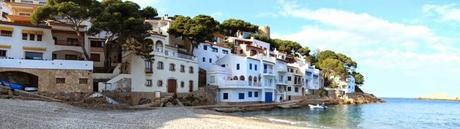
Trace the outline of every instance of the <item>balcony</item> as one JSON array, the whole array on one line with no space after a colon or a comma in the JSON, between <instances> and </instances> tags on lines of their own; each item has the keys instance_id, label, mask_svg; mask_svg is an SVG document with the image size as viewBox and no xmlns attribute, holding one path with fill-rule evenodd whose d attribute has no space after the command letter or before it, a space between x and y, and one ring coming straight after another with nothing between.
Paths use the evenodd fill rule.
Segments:
<instances>
[{"instance_id":1,"label":"balcony","mask_svg":"<svg viewBox=\"0 0 460 129\"><path fill-rule=\"evenodd\" d=\"M71 46L81 46L81 43L77 42L78 41L74 41L60 40L55 40L55 45Z\"/></svg>"},{"instance_id":2,"label":"balcony","mask_svg":"<svg viewBox=\"0 0 460 129\"><path fill-rule=\"evenodd\" d=\"M224 85L219 85L219 88L224 88L241 89L261 89L260 83L258 83L255 85L249 85L248 81L231 80L227 80Z\"/></svg>"},{"instance_id":3,"label":"balcony","mask_svg":"<svg viewBox=\"0 0 460 129\"><path fill-rule=\"evenodd\" d=\"M263 71L263 75L266 76L275 76L273 70L274 69L264 69Z\"/></svg>"},{"instance_id":4,"label":"balcony","mask_svg":"<svg viewBox=\"0 0 460 129\"><path fill-rule=\"evenodd\" d=\"M154 54L157 55L171 57L182 59L191 60L195 60L195 56L189 55L190 54L185 54L177 52L171 51L166 50L162 51L158 49L154 51Z\"/></svg>"},{"instance_id":5,"label":"balcony","mask_svg":"<svg viewBox=\"0 0 460 129\"><path fill-rule=\"evenodd\" d=\"M75 70L93 70L93 62L91 61L86 61L66 60L33 60L17 59L5 58L1 58L0 61L0 67L3 68L21 68L42 69L53 69L70 70L68 69Z\"/></svg>"},{"instance_id":6,"label":"balcony","mask_svg":"<svg viewBox=\"0 0 460 129\"><path fill-rule=\"evenodd\" d=\"M287 85L288 81L286 80L277 80L276 83L278 85Z\"/></svg>"}]
</instances>

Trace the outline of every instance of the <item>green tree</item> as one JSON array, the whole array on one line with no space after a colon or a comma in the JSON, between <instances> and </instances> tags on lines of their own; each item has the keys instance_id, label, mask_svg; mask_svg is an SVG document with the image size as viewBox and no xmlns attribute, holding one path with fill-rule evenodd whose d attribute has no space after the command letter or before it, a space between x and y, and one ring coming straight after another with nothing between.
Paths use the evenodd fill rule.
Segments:
<instances>
[{"instance_id":1,"label":"green tree","mask_svg":"<svg viewBox=\"0 0 460 129\"><path fill-rule=\"evenodd\" d=\"M38 24L47 20L52 20L52 21L71 25L71 29L75 32L78 38L77 38L79 42L84 42L81 32L85 30L82 27L85 21L89 20L91 17L100 12L100 3L96 0L48 0L45 5L38 8L32 15L32 23ZM82 46L83 54L86 61L90 58L88 53L86 49L86 45L84 43L80 45Z\"/></svg>"},{"instance_id":2,"label":"green tree","mask_svg":"<svg viewBox=\"0 0 460 129\"><path fill-rule=\"evenodd\" d=\"M353 76L355 79L355 81L356 85L361 86L364 84L364 77L361 73L357 72L353 72Z\"/></svg>"},{"instance_id":3,"label":"green tree","mask_svg":"<svg viewBox=\"0 0 460 129\"><path fill-rule=\"evenodd\" d=\"M97 34L101 32L106 32L108 37L105 42L106 59L109 59L111 48L115 45L123 46L122 47L127 50L130 50L136 54L141 56L147 60L152 60L153 55L151 55L153 42L144 39L149 36L150 36L149 32L152 26L144 21L147 19L151 19L158 15L156 9L151 7L147 7L142 10L139 5L135 3L130 1L114 0L104 0L101 5L101 12L91 20L92 25L88 32L91 34ZM110 66L110 60L106 60L105 65Z\"/></svg>"},{"instance_id":4,"label":"green tree","mask_svg":"<svg viewBox=\"0 0 460 129\"><path fill-rule=\"evenodd\" d=\"M310 49L307 47L303 47L299 49L298 52L299 53L304 56L307 57L311 56L310 55Z\"/></svg>"},{"instance_id":5,"label":"green tree","mask_svg":"<svg viewBox=\"0 0 460 129\"><path fill-rule=\"evenodd\" d=\"M224 20L222 24L220 25L220 29L223 34L232 36L236 36L236 32L239 31L253 32L257 32L258 30L258 26L250 23L243 20L237 19L226 19L228 20Z\"/></svg>"},{"instance_id":6,"label":"green tree","mask_svg":"<svg viewBox=\"0 0 460 129\"><path fill-rule=\"evenodd\" d=\"M338 53L337 56L337 58L343 62L345 64L349 66L347 67L355 67L355 68L357 67L357 63L354 61L349 57L341 53Z\"/></svg>"},{"instance_id":7,"label":"green tree","mask_svg":"<svg viewBox=\"0 0 460 129\"><path fill-rule=\"evenodd\" d=\"M213 37L213 33L218 31L218 28L219 22L215 20L211 16L203 15L199 15L192 18L178 15L179 16L175 16L174 20L168 30L168 33L174 36L178 37L182 37L192 41L192 46L193 44L192 50L201 42L203 42L207 40L211 40Z\"/></svg>"}]
</instances>

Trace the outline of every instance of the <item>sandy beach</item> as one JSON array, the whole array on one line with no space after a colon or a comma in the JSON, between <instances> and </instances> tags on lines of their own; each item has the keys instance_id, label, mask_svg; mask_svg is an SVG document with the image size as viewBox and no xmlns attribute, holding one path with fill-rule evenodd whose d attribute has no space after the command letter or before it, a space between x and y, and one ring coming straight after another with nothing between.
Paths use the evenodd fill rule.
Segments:
<instances>
[{"instance_id":1,"label":"sandy beach","mask_svg":"<svg viewBox=\"0 0 460 129\"><path fill-rule=\"evenodd\" d=\"M285 124L267 122L227 115L208 110L194 109L186 107L159 108L151 110L102 110L86 109L62 103L24 100L10 99L0 99L0 128L42 129L59 129L63 128L70 129L122 129L126 128L143 129L157 128L166 129L217 129L215 128L232 129L234 128L241 129L290 129L302 128Z\"/></svg>"}]
</instances>

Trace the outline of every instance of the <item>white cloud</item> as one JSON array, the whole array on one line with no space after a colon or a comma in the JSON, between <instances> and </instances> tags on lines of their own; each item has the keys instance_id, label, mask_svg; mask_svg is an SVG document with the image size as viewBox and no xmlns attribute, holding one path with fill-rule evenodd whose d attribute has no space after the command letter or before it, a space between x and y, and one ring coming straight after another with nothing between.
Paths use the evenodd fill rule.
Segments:
<instances>
[{"instance_id":1,"label":"white cloud","mask_svg":"<svg viewBox=\"0 0 460 129\"><path fill-rule=\"evenodd\" d=\"M326 49L330 49L349 54L359 62L364 65L376 68L399 69L410 70L424 68L434 65L443 66L450 66L454 69L460 65L460 53L459 49L452 46L452 39L447 37L440 36L432 32L429 27L422 25L406 24L390 21L364 13L358 13L342 10L326 8L315 9L301 8L295 3L281 0L279 3L281 7L281 15L289 17L295 17L319 23L314 25L305 25L301 31L292 34L274 35L275 37L293 40L314 48ZM450 65L446 65L448 61Z\"/></svg>"},{"instance_id":2,"label":"white cloud","mask_svg":"<svg viewBox=\"0 0 460 129\"><path fill-rule=\"evenodd\" d=\"M423 12L427 14L428 15L438 17L443 21L447 21L460 22L460 8L452 4L446 5L434 5L428 4L423 6Z\"/></svg>"}]
</instances>

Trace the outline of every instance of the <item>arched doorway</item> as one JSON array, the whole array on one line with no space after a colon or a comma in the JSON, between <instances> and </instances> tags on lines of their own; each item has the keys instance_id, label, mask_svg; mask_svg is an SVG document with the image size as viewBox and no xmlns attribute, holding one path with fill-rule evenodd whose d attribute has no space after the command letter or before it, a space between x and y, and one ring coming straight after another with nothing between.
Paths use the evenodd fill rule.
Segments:
<instances>
[{"instance_id":1,"label":"arched doorway","mask_svg":"<svg viewBox=\"0 0 460 129\"><path fill-rule=\"evenodd\" d=\"M177 89L177 80L175 79L168 79L168 93L176 93Z\"/></svg>"},{"instance_id":2,"label":"arched doorway","mask_svg":"<svg viewBox=\"0 0 460 129\"><path fill-rule=\"evenodd\" d=\"M6 71L4 72L0 72L0 80L2 80L10 82L19 84L25 87L34 87L38 89L38 76L29 73L17 71Z\"/></svg>"}]
</instances>

